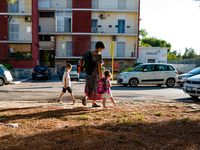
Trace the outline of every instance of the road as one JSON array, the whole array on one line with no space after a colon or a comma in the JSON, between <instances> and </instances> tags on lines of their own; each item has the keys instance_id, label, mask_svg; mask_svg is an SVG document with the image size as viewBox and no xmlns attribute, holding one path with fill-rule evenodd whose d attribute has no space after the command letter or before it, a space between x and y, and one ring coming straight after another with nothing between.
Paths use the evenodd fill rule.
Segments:
<instances>
[{"instance_id":1,"label":"road","mask_svg":"<svg viewBox=\"0 0 200 150\"><path fill-rule=\"evenodd\" d=\"M11 84L0 87L0 101L27 101L50 102L55 102L58 98L61 92L63 86L61 80L57 79L58 78L54 78L50 80L32 80L32 79L22 83L18 84ZM167 87L163 85L164 86L159 87L155 85L140 85L137 87L125 87L121 85L116 84L116 80L112 85L111 89L113 94L113 97L117 100L135 100L162 101L160 100L167 101L184 101L193 100L188 95L183 93L182 88L183 87L177 86L176 86L172 88L167 88ZM80 79L79 81L72 81L72 86L75 97L76 98L81 100L84 95L84 89L85 83L84 79ZM63 99L67 100L71 100L69 94L65 94L65 95Z\"/></svg>"}]
</instances>

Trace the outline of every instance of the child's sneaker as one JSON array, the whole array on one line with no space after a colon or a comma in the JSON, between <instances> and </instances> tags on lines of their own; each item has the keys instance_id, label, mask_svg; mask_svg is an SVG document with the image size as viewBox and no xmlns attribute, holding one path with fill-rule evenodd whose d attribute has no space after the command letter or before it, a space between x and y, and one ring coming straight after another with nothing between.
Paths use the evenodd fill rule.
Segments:
<instances>
[{"instance_id":1,"label":"child's sneaker","mask_svg":"<svg viewBox=\"0 0 200 150\"><path fill-rule=\"evenodd\" d=\"M111 109L107 107L103 107L103 110L109 110Z\"/></svg>"},{"instance_id":2,"label":"child's sneaker","mask_svg":"<svg viewBox=\"0 0 200 150\"><path fill-rule=\"evenodd\" d=\"M115 105L119 105L119 102L115 101L114 105L117 106Z\"/></svg>"},{"instance_id":3,"label":"child's sneaker","mask_svg":"<svg viewBox=\"0 0 200 150\"><path fill-rule=\"evenodd\" d=\"M60 104L64 103L60 100L57 100L57 103L62 103Z\"/></svg>"},{"instance_id":4,"label":"child's sneaker","mask_svg":"<svg viewBox=\"0 0 200 150\"><path fill-rule=\"evenodd\" d=\"M73 100L73 104L75 105L76 101L77 100Z\"/></svg>"}]
</instances>

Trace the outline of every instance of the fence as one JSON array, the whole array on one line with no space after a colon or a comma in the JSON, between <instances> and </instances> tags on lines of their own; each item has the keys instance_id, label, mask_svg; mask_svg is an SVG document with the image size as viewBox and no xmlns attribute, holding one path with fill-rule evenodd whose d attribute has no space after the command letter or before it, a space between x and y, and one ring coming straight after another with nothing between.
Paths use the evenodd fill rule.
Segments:
<instances>
[{"instance_id":1,"label":"fence","mask_svg":"<svg viewBox=\"0 0 200 150\"><path fill-rule=\"evenodd\" d=\"M200 59L183 59L181 60L168 60L167 63L173 64L173 65L179 73L186 73L193 69L197 67L200 67Z\"/></svg>"}]
</instances>

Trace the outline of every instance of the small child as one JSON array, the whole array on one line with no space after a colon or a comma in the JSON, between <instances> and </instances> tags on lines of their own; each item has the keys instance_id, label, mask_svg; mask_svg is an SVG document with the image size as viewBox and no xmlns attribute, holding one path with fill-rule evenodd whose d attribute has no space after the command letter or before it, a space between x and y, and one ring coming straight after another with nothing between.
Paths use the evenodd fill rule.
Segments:
<instances>
[{"instance_id":1,"label":"small child","mask_svg":"<svg viewBox=\"0 0 200 150\"><path fill-rule=\"evenodd\" d=\"M112 96L111 90L110 89L111 85L110 80L112 77L112 73L111 75L110 71L105 71L104 74L106 81L107 91L106 92L102 94L103 101L102 105L103 103L103 108L104 110L108 110L111 109L105 106L106 99L110 99L114 105L115 103L116 105L117 101L116 103Z\"/></svg>"},{"instance_id":2,"label":"small child","mask_svg":"<svg viewBox=\"0 0 200 150\"><path fill-rule=\"evenodd\" d=\"M63 81L62 81L64 85L62 92L59 98L60 99L56 101L59 103L62 103L62 100L61 100L63 96L66 92L66 90L69 92L71 97L73 101L73 104L75 104L75 98L74 98L71 86L71 82L69 74L70 70L71 72L72 66L69 62L66 66L66 70L63 75Z\"/></svg>"}]
</instances>

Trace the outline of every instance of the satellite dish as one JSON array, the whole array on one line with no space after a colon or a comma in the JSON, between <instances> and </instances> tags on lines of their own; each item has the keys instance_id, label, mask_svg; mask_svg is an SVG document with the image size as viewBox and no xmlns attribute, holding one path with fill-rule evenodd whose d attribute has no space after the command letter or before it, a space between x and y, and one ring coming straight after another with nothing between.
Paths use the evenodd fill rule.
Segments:
<instances>
[{"instance_id":1,"label":"satellite dish","mask_svg":"<svg viewBox=\"0 0 200 150\"><path fill-rule=\"evenodd\" d=\"M11 46L10 50L13 54L14 51L13 48Z\"/></svg>"}]
</instances>

